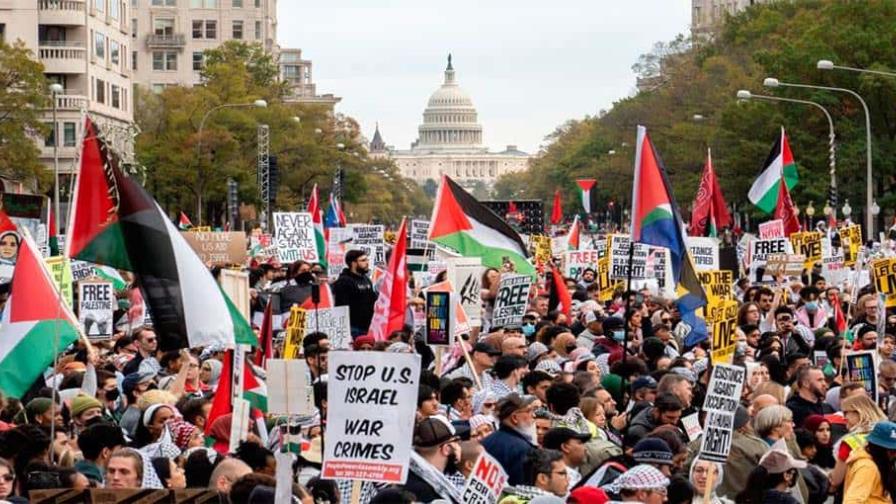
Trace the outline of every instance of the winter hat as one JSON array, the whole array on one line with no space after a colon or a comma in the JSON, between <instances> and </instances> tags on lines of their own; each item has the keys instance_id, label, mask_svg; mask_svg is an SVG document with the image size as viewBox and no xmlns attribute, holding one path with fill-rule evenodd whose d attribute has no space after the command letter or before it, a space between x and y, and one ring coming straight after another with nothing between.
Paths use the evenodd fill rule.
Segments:
<instances>
[{"instance_id":1,"label":"winter hat","mask_svg":"<svg viewBox=\"0 0 896 504\"><path fill-rule=\"evenodd\" d=\"M531 363L532 362L545 353L550 352L547 346L540 342L534 342L528 347L527 354L527 361Z\"/></svg>"},{"instance_id":2,"label":"winter hat","mask_svg":"<svg viewBox=\"0 0 896 504\"><path fill-rule=\"evenodd\" d=\"M102 408L102 404L98 400L91 396L82 394L75 397L71 400L70 407L71 417L77 417L88 410L94 408Z\"/></svg>"},{"instance_id":3,"label":"winter hat","mask_svg":"<svg viewBox=\"0 0 896 504\"><path fill-rule=\"evenodd\" d=\"M605 504L611 501L610 500L605 491L599 488L588 486L581 486L569 493L567 502L570 504Z\"/></svg>"},{"instance_id":4,"label":"winter hat","mask_svg":"<svg viewBox=\"0 0 896 504\"><path fill-rule=\"evenodd\" d=\"M656 464L671 465L673 457L672 451L668 444L663 440L658 438L647 437L639 441L634 447L632 456L637 463L642 464Z\"/></svg>"}]
</instances>

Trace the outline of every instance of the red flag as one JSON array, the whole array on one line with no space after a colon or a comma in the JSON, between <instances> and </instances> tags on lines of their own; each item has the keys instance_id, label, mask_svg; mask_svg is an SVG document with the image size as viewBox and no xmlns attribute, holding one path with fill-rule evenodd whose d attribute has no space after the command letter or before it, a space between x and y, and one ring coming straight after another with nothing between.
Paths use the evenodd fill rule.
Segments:
<instances>
[{"instance_id":1,"label":"red flag","mask_svg":"<svg viewBox=\"0 0 896 504\"><path fill-rule=\"evenodd\" d=\"M266 360L273 358L273 337L272 302L270 299L266 306L262 324L259 333L259 346L256 352L255 361L255 365L262 368L266 368Z\"/></svg>"},{"instance_id":2,"label":"red flag","mask_svg":"<svg viewBox=\"0 0 896 504\"><path fill-rule=\"evenodd\" d=\"M324 283L320 285L320 299L317 305L313 304L313 299L309 295L300 307L306 310L311 310L316 309L333 308L332 293L328 283Z\"/></svg>"},{"instance_id":3,"label":"red flag","mask_svg":"<svg viewBox=\"0 0 896 504\"><path fill-rule=\"evenodd\" d=\"M834 318L836 334L838 335L842 335L846 332L847 328L847 323L844 315L842 310L842 306L839 295L835 295L833 310L834 312Z\"/></svg>"},{"instance_id":4,"label":"red flag","mask_svg":"<svg viewBox=\"0 0 896 504\"><path fill-rule=\"evenodd\" d=\"M782 177L779 187L779 195L776 207L774 213L774 218L783 220L785 235L788 236L793 233L800 231L800 225L798 217L787 186Z\"/></svg>"},{"instance_id":5,"label":"red flag","mask_svg":"<svg viewBox=\"0 0 896 504\"><path fill-rule=\"evenodd\" d=\"M396 242L384 277L381 283L378 298L374 307L374 314L369 328L368 335L373 336L376 341L385 341L389 334L404 327L405 315L407 304L407 289L408 281L406 247L407 235L407 219L403 219L396 237Z\"/></svg>"},{"instance_id":6,"label":"red flag","mask_svg":"<svg viewBox=\"0 0 896 504\"><path fill-rule=\"evenodd\" d=\"M508 213L514 213L518 212L518 210L515 203L513 201L509 201L508 206Z\"/></svg>"},{"instance_id":7,"label":"red flag","mask_svg":"<svg viewBox=\"0 0 896 504\"><path fill-rule=\"evenodd\" d=\"M689 234L693 236L717 236L720 229L731 225L732 220L723 197L712 163L710 150L708 150L706 163L699 188L695 197Z\"/></svg>"},{"instance_id":8,"label":"red flag","mask_svg":"<svg viewBox=\"0 0 896 504\"><path fill-rule=\"evenodd\" d=\"M556 189L554 196L551 218L551 224L556 225L561 224L563 216L562 214L561 199L560 191Z\"/></svg>"},{"instance_id":9,"label":"red flag","mask_svg":"<svg viewBox=\"0 0 896 504\"><path fill-rule=\"evenodd\" d=\"M566 285L565 279L556 266L551 265L552 275L552 284L549 297L549 306L550 310L559 310L565 314L569 318L571 317L572 297Z\"/></svg>"},{"instance_id":10,"label":"red flag","mask_svg":"<svg viewBox=\"0 0 896 504\"><path fill-rule=\"evenodd\" d=\"M6 212L0 207L0 233L4 233L10 231L17 232L17 227L11 220ZM54 227L54 223L55 225L52 209L50 212L50 237L55 236Z\"/></svg>"},{"instance_id":11,"label":"red flag","mask_svg":"<svg viewBox=\"0 0 896 504\"><path fill-rule=\"evenodd\" d=\"M232 413L233 408L232 403L232 368L233 350L228 350L225 353L222 363L222 367L217 389L213 395L214 397L211 408L207 417L204 429L206 437L210 435L211 426L216 418Z\"/></svg>"}]
</instances>

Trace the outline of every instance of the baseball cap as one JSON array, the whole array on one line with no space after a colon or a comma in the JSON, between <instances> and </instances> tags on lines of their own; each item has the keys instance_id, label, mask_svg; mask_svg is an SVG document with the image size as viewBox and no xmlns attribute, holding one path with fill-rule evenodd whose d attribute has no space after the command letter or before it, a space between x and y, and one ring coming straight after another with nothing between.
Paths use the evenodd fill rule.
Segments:
<instances>
[{"instance_id":1,"label":"baseball cap","mask_svg":"<svg viewBox=\"0 0 896 504\"><path fill-rule=\"evenodd\" d=\"M590 433L581 433L572 429L564 427L556 427L549 430L544 434L543 443L543 447L547 449L561 450L561 445L573 439L577 439L583 442L587 442L591 437Z\"/></svg>"},{"instance_id":2,"label":"baseball cap","mask_svg":"<svg viewBox=\"0 0 896 504\"><path fill-rule=\"evenodd\" d=\"M772 447L772 449L762 456L758 464L763 467L771 474L780 474L792 469L801 469L807 467L807 463L804 461L797 460L790 455L785 444L776 442Z\"/></svg>"},{"instance_id":3,"label":"baseball cap","mask_svg":"<svg viewBox=\"0 0 896 504\"><path fill-rule=\"evenodd\" d=\"M621 329L624 327L624 321L621 317L612 316L607 318L603 322L603 327L605 334L609 334L610 331Z\"/></svg>"},{"instance_id":4,"label":"baseball cap","mask_svg":"<svg viewBox=\"0 0 896 504\"><path fill-rule=\"evenodd\" d=\"M494 346L484 341L480 341L475 344L472 349L472 352L476 352L485 353L491 356L499 356L503 353Z\"/></svg>"},{"instance_id":5,"label":"baseball cap","mask_svg":"<svg viewBox=\"0 0 896 504\"><path fill-rule=\"evenodd\" d=\"M644 388L655 390L658 386L657 382L653 377L649 376L641 376L634 381L631 386L631 390L634 391Z\"/></svg>"},{"instance_id":6,"label":"baseball cap","mask_svg":"<svg viewBox=\"0 0 896 504\"><path fill-rule=\"evenodd\" d=\"M435 415L426 418L418 423L415 428L414 434L413 445L422 448L433 447L441 445L452 440L456 440L458 437L454 428L446 418L440 415Z\"/></svg>"},{"instance_id":7,"label":"baseball cap","mask_svg":"<svg viewBox=\"0 0 896 504\"><path fill-rule=\"evenodd\" d=\"M138 371L125 376L122 383L122 391L126 394L132 392L138 384L148 382L155 378L155 373L148 371Z\"/></svg>"},{"instance_id":8,"label":"baseball cap","mask_svg":"<svg viewBox=\"0 0 896 504\"><path fill-rule=\"evenodd\" d=\"M537 399L534 395L521 395L517 393L512 393L499 400L496 406L498 417L501 421L509 417L514 413L529 406L534 403Z\"/></svg>"}]
</instances>

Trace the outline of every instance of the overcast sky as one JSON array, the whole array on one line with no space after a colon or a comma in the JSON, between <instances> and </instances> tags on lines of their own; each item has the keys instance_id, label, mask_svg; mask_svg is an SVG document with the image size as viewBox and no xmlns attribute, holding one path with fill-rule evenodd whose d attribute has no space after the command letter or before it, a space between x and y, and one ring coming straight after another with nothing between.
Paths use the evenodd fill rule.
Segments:
<instances>
[{"instance_id":1,"label":"overcast sky","mask_svg":"<svg viewBox=\"0 0 896 504\"><path fill-rule=\"evenodd\" d=\"M313 61L313 78L319 93L332 93L343 98L336 110L357 118L366 136L371 139L377 120L386 143L405 150L414 141L429 95L442 83L447 54L451 51L459 85L469 93L478 111L485 144L497 151L510 143L534 153L547 135L566 120L608 109L615 100L633 93L635 78L631 68L640 54L648 52L656 41L667 41L688 30L691 0L460 0L446 1L418 0L331 0L324 2L280 0L278 35L280 46L302 48L304 58Z\"/></svg>"}]
</instances>

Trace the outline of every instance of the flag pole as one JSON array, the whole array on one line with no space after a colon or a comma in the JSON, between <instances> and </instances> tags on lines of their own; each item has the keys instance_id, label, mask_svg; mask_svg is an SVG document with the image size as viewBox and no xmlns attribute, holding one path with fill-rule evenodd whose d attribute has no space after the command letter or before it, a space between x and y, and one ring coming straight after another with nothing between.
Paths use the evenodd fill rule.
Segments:
<instances>
[{"instance_id":1,"label":"flag pole","mask_svg":"<svg viewBox=\"0 0 896 504\"><path fill-rule=\"evenodd\" d=\"M631 317L630 304L631 306L631 291L632 271L633 255L635 244L630 234L630 242L628 258L628 263L626 279L626 290L625 294L626 298L625 304L624 327L623 364L627 360L629 352L629 344L631 335L629 329ZM625 400L626 378L623 373L621 384L622 394L622 410L624 411L627 406L627 401Z\"/></svg>"}]
</instances>

